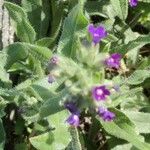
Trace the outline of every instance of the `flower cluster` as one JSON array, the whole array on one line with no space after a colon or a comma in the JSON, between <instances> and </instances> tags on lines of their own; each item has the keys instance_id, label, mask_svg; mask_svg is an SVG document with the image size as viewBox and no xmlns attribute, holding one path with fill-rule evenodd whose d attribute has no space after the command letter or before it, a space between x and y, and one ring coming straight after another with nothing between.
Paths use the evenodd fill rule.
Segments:
<instances>
[{"instance_id":1,"label":"flower cluster","mask_svg":"<svg viewBox=\"0 0 150 150\"><path fill-rule=\"evenodd\" d=\"M107 97L108 96L110 95L110 91L105 87L107 86L102 85L104 86L97 86L93 88L92 93L93 99L97 101L105 101ZM105 121L111 121L115 118L115 114L114 113L107 110L107 108L101 107L99 107L98 111L98 115Z\"/></svg>"},{"instance_id":2,"label":"flower cluster","mask_svg":"<svg viewBox=\"0 0 150 150\"><path fill-rule=\"evenodd\" d=\"M75 127L79 126L80 122L80 112L74 102L66 102L64 105L65 108L71 113L69 117L66 120L66 122L70 125ZM109 89L106 85L99 85L93 87L91 93L93 100L97 101L97 102L101 101L105 102L107 99L107 97L111 95L111 93ZM94 45L98 44L101 40L107 36L107 32L105 28L102 26L95 27L92 23L88 27L88 32L90 33L92 40L92 41L94 44ZM110 55L104 59L103 64L106 68L115 69L119 69L120 67L121 55L118 53L117 53L110 54ZM114 113L109 111L107 108L99 106L97 113L104 121L111 121L115 118L115 114ZM55 67L59 66L61 63L59 58L58 60L58 56L53 56L50 61L52 68ZM55 81L55 77L50 74L48 80L49 83L53 83ZM119 90L119 87L114 87L115 91Z\"/></svg>"},{"instance_id":3,"label":"flower cluster","mask_svg":"<svg viewBox=\"0 0 150 150\"><path fill-rule=\"evenodd\" d=\"M104 27L100 26L98 27L94 27L94 26L90 24L88 28L88 30L92 37L92 40L95 45L101 41L101 39L105 38L107 36L107 32ZM92 92L92 96L94 100L99 101L105 101L110 94L110 92L105 85L99 85L101 86L97 86L93 87ZM113 53L115 54L111 54L108 58L105 59L104 64L106 67L110 68L119 69L120 66L121 56L119 53ZM98 115L105 121L111 121L115 118L115 114L114 113L107 110L107 108L101 107L99 107L98 110Z\"/></svg>"}]
</instances>

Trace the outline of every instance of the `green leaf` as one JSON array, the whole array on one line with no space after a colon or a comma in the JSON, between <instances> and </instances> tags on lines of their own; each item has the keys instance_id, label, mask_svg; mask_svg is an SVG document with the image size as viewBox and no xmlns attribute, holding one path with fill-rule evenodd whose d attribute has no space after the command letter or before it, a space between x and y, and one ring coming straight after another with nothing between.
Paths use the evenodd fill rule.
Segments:
<instances>
[{"instance_id":1,"label":"green leaf","mask_svg":"<svg viewBox=\"0 0 150 150\"><path fill-rule=\"evenodd\" d=\"M107 53L108 52L110 51L111 43L110 42L108 43L103 47L102 52L106 53L105 52Z\"/></svg>"},{"instance_id":2,"label":"green leaf","mask_svg":"<svg viewBox=\"0 0 150 150\"><path fill-rule=\"evenodd\" d=\"M42 8L41 19L40 24L41 22L40 29L40 38L42 38L46 36L48 32L49 28L49 24L51 21L52 20L51 13L50 1L49 0L46 0L42 1Z\"/></svg>"},{"instance_id":3,"label":"green leaf","mask_svg":"<svg viewBox=\"0 0 150 150\"><path fill-rule=\"evenodd\" d=\"M106 8L109 3L107 2L109 1L87 1L85 4L85 8L87 12L91 15L97 15L107 18L106 12L103 10L105 6Z\"/></svg>"},{"instance_id":4,"label":"green leaf","mask_svg":"<svg viewBox=\"0 0 150 150\"><path fill-rule=\"evenodd\" d=\"M16 62L19 61L24 60L26 59L28 55L28 51L24 45L20 43L16 43L9 45L10 46L4 48L3 51L7 56L5 57L7 58L6 61L5 68L8 69Z\"/></svg>"},{"instance_id":5,"label":"green leaf","mask_svg":"<svg viewBox=\"0 0 150 150\"><path fill-rule=\"evenodd\" d=\"M21 41L25 42L32 43L35 41L36 35L36 34L33 28L30 24L28 20L27 15L24 10L24 9L19 6L9 2L5 2L4 5L7 9L11 18L13 21L13 22L17 36L19 37Z\"/></svg>"},{"instance_id":6,"label":"green leaf","mask_svg":"<svg viewBox=\"0 0 150 150\"><path fill-rule=\"evenodd\" d=\"M108 149L113 150L123 150L121 149L126 150L140 150L138 149L133 146L131 145L133 144L128 143L121 139L115 138L113 135L110 139L109 136L107 141L108 143Z\"/></svg>"},{"instance_id":7,"label":"green leaf","mask_svg":"<svg viewBox=\"0 0 150 150\"><path fill-rule=\"evenodd\" d=\"M50 98L41 106L39 114L40 114L40 118L46 117L50 115L54 114L62 110L63 108L60 104L60 103L62 99L66 94L66 91L62 91L64 92L61 92L55 95L53 94L51 94Z\"/></svg>"},{"instance_id":8,"label":"green leaf","mask_svg":"<svg viewBox=\"0 0 150 150\"><path fill-rule=\"evenodd\" d=\"M128 0L111 0L111 5L112 3L113 8L115 11L117 15L120 19L125 20L128 14Z\"/></svg>"},{"instance_id":9,"label":"green leaf","mask_svg":"<svg viewBox=\"0 0 150 150\"><path fill-rule=\"evenodd\" d=\"M22 7L26 12L28 16L30 22L34 28L37 34L37 37L39 37L40 29L41 22L42 20L41 21L42 6L42 0L23 0L21 1Z\"/></svg>"},{"instance_id":10,"label":"green leaf","mask_svg":"<svg viewBox=\"0 0 150 150\"><path fill-rule=\"evenodd\" d=\"M150 133L150 121L149 123L150 117L150 113L139 112L131 111L124 111L125 114L134 122L138 129L140 133Z\"/></svg>"},{"instance_id":11,"label":"green leaf","mask_svg":"<svg viewBox=\"0 0 150 150\"><path fill-rule=\"evenodd\" d=\"M35 81L31 86L41 97L44 101L45 103L49 98L53 98L54 97L51 97L55 95L56 97L57 92L56 94L56 89L66 80L62 78L62 79L56 81L51 84L48 83L48 77L49 76L45 77L42 79Z\"/></svg>"},{"instance_id":12,"label":"green leaf","mask_svg":"<svg viewBox=\"0 0 150 150\"><path fill-rule=\"evenodd\" d=\"M64 54L69 57L75 57L75 54L78 47L78 40L79 36L81 36L85 30L88 24L88 20L86 18L83 13L83 7L80 3L74 7L71 11L68 16L65 20L64 23L63 30L59 43L58 48L58 52L60 52Z\"/></svg>"},{"instance_id":13,"label":"green leaf","mask_svg":"<svg viewBox=\"0 0 150 150\"><path fill-rule=\"evenodd\" d=\"M5 62L7 62L5 66L6 69L9 69L13 64L14 63L19 61L24 60L27 58L29 53L31 53L33 57L34 57L42 63L49 60L52 54L52 53L48 48L39 46L26 43L23 43L17 42L13 44L12 44L2 50L4 51L2 52L6 53L7 57L7 61Z\"/></svg>"},{"instance_id":14,"label":"green leaf","mask_svg":"<svg viewBox=\"0 0 150 150\"><path fill-rule=\"evenodd\" d=\"M54 2L51 2L51 6L52 14L51 18L52 16L51 26L51 30L50 34L53 38L57 37L58 33L59 33L60 29L64 14L65 4L64 6L64 1L58 1L60 2L56 1L52 1Z\"/></svg>"},{"instance_id":15,"label":"green leaf","mask_svg":"<svg viewBox=\"0 0 150 150\"><path fill-rule=\"evenodd\" d=\"M140 150L132 146L132 144L121 144L123 145L118 145L110 149L111 150Z\"/></svg>"},{"instance_id":16,"label":"green leaf","mask_svg":"<svg viewBox=\"0 0 150 150\"><path fill-rule=\"evenodd\" d=\"M4 60L2 61L0 61L0 71L1 69L0 74L0 86L4 88L6 87L7 88L11 87L11 81L9 79L9 75L6 71L4 67L5 67L7 58L7 55L5 53L1 52L0 53L0 60Z\"/></svg>"},{"instance_id":17,"label":"green leaf","mask_svg":"<svg viewBox=\"0 0 150 150\"><path fill-rule=\"evenodd\" d=\"M142 109L144 107L148 106L149 102L148 103L148 98L144 95L143 90L140 92L138 92L133 96L134 95L126 97L122 103L120 104L122 109L127 110L134 110L132 109L138 110Z\"/></svg>"},{"instance_id":18,"label":"green leaf","mask_svg":"<svg viewBox=\"0 0 150 150\"><path fill-rule=\"evenodd\" d=\"M5 112L5 108L7 103L0 95L0 118L4 117L6 113Z\"/></svg>"},{"instance_id":19,"label":"green leaf","mask_svg":"<svg viewBox=\"0 0 150 150\"><path fill-rule=\"evenodd\" d=\"M138 96L138 94L143 95L141 94L143 90L144 89L140 87L134 88L129 90L129 89L124 88L121 87L120 91L121 90L118 96L114 97L111 98L113 99L111 104L109 104L109 107L115 107L122 103L127 102L128 99L132 99L130 100L133 101L135 100L135 95ZM139 101L139 96L138 98L138 103Z\"/></svg>"},{"instance_id":20,"label":"green leaf","mask_svg":"<svg viewBox=\"0 0 150 150\"><path fill-rule=\"evenodd\" d=\"M32 55L33 56L39 60L40 60L42 64L42 61L47 61L51 58L52 54L51 50L45 47L34 45L32 44L22 43L28 50Z\"/></svg>"},{"instance_id":21,"label":"green leaf","mask_svg":"<svg viewBox=\"0 0 150 150\"><path fill-rule=\"evenodd\" d=\"M34 28L37 34L37 39L38 39L42 38L46 36L49 29L49 24L50 20L52 20L51 14L52 16L51 10L50 1L48 0L43 0L45 1L39 0L22 0L21 3L22 1L22 6L26 11L28 15L29 20Z\"/></svg>"},{"instance_id":22,"label":"green leaf","mask_svg":"<svg viewBox=\"0 0 150 150\"><path fill-rule=\"evenodd\" d=\"M148 70L136 70L136 71L132 73L128 79L127 78L126 83L130 84L131 85L136 85L140 84L146 80L144 79L150 78L150 71Z\"/></svg>"},{"instance_id":23,"label":"green leaf","mask_svg":"<svg viewBox=\"0 0 150 150\"><path fill-rule=\"evenodd\" d=\"M62 110L62 108L59 103L59 101L61 98L56 101L52 101L54 97L54 100L56 96L60 94L61 95L60 93L56 94L56 89L65 81L62 79L57 81L51 84L48 83L48 77L44 77L43 79L38 80L31 84L32 83L25 83L16 87L17 90L23 90L24 92L24 94L26 94L25 91L28 93L28 95L26 97L25 102L26 104L28 100L30 104L30 106L28 105L27 109L26 107L23 101L22 105L23 109L25 106L26 111L23 116L25 120L29 121L30 123L33 122L34 122L40 119L43 119L43 117L46 117L55 113ZM34 96L34 100L32 99ZM29 92L31 94L29 95ZM34 104L32 104L33 102ZM25 89L24 88L25 86ZM35 100L35 103L34 102Z\"/></svg>"},{"instance_id":24,"label":"green leaf","mask_svg":"<svg viewBox=\"0 0 150 150\"><path fill-rule=\"evenodd\" d=\"M150 0L139 0L139 1L147 3L150 3Z\"/></svg>"},{"instance_id":25,"label":"green leaf","mask_svg":"<svg viewBox=\"0 0 150 150\"><path fill-rule=\"evenodd\" d=\"M144 57L141 61L139 65L138 63L138 68L136 69L140 70L148 68L150 68L150 57Z\"/></svg>"},{"instance_id":26,"label":"green leaf","mask_svg":"<svg viewBox=\"0 0 150 150\"><path fill-rule=\"evenodd\" d=\"M136 49L137 53L139 49L145 45L149 43L150 39L150 35L146 35L144 36L140 36L136 39L132 41L131 41L127 44L123 44L119 46L117 46L112 48L113 50L113 52L117 52L123 54L125 54L129 51L133 49Z\"/></svg>"},{"instance_id":27,"label":"green leaf","mask_svg":"<svg viewBox=\"0 0 150 150\"><path fill-rule=\"evenodd\" d=\"M0 150L3 150L5 142L5 133L2 121L0 118Z\"/></svg>"},{"instance_id":28,"label":"green leaf","mask_svg":"<svg viewBox=\"0 0 150 150\"><path fill-rule=\"evenodd\" d=\"M69 144L67 148L67 150L82 150L82 149L79 137L78 129L76 128L70 127L69 131L70 131L72 138L72 140Z\"/></svg>"},{"instance_id":29,"label":"green leaf","mask_svg":"<svg viewBox=\"0 0 150 150\"><path fill-rule=\"evenodd\" d=\"M64 110L63 110L48 117L48 120L53 129L53 130L46 133L38 136L32 137L30 139L31 144L38 150L60 150L65 149L71 140L71 137L69 132L68 131L68 127L66 123L65 122L66 117L67 119L68 113Z\"/></svg>"},{"instance_id":30,"label":"green leaf","mask_svg":"<svg viewBox=\"0 0 150 150\"><path fill-rule=\"evenodd\" d=\"M37 45L45 47L50 47L53 43L55 40L55 38L52 38L46 37L41 39L40 39L37 41L36 42Z\"/></svg>"},{"instance_id":31,"label":"green leaf","mask_svg":"<svg viewBox=\"0 0 150 150\"><path fill-rule=\"evenodd\" d=\"M117 110L113 110L114 113L115 111L116 116L115 120L111 122L106 122L101 119L101 121L100 119L102 125L103 125L104 130L108 131L106 132L118 138L123 139L127 141L139 149L144 150L142 149L147 150L149 150L150 148L150 144L143 142L143 138L139 135L138 134L133 123L129 120L127 116L121 112L120 112Z\"/></svg>"}]
</instances>

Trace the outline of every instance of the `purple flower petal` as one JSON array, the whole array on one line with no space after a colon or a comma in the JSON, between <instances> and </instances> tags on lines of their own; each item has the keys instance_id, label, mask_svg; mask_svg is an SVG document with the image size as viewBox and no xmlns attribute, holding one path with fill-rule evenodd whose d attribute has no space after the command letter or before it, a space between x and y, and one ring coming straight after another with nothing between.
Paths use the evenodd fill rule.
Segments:
<instances>
[{"instance_id":1,"label":"purple flower petal","mask_svg":"<svg viewBox=\"0 0 150 150\"><path fill-rule=\"evenodd\" d=\"M93 43L96 44L100 42L101 40L102 39L106 37L107 36L107 32L103 26L94 27L93 23L92 25L91 23L88 27L88 32L91 34Z\"/></svg>"},{"instance_id":2,"label":"purple flower petal","mask_svg":"<svg viewBox=\"0 0 150 150\"><path fill-rule=\"evenodd\" d=\"M111 55L112 58L117 60L121 60L121 54L117 53L115 53Z\"/></svg>"},{"instance_id":3,"label":"purple flower petal","mask_svg":"<svg viewBox=\"0 0 150 150\"><path fill-rule=\"evenodd\" d=\"M76 103L71 102L67 102L66 104L65 102L65 108L69 110L70 112L70 113L78 115L80 114L78 109L75 104Z\"/></svg>"},{"instance_id":4,"label":"purple flower petal","mask_svg":"<svg viewBox=\"0 0 150 150\"><path fill-rule=\"evenodd\" d=\"M110 68L114 68L118 69L120 66L121 55L117 53L115 53L110 56L110 57L105 60L105 65Z\"/></svg>"},{"instance_id":5,"label":"purple flower petal","mask_svg":"<svg viewBox=\"0 0 150 150\"><path fill-rule=\"evenodd\" d=\"M76 127L79 126L79 116L74 114L73 114L71 115L70 115L66 121L67 123L71 125Z\"/></svg>"},{"instance_id":6,"label":"purple flower petal","mask_svg":"<svg viewBox=\"0 0 150 150\"><path fill-rule=\"evenodd\" d=\"M109 94L110 96L110 93L108 89L107 90L105 86L96 86L98 87L94 87L92 91L93 100L94 99L98 101L102 100L106 100L106 98Z\"/></svg>"},{"instance_id":7,"label":"purple flower petal","mask_svg":"<svg viewBox=\"0 0 150 150\"><path fill-rule=\"evenodd\" d=\"M88 32L91 33L95 32L95 28L93 24L90 24L88 27Z\"/></svg>"},{"instance_id":8,"label":"purple flower petal","mask_svg":"<svg viewBox=\"0 0 150 150\"><path fill-rule=\"evenodd\" d=\"M107 108L101 107L99 107L98 112L99 116L102 117L103 120L106 121L111 121L115 118L115 114L114 113L107 110Z\"/></svg>"},{"instance_id":9,"label":"purple flower petal","mask_svg":"<svg viewBox=\"0 0 150 150\"><path fill-rule=\"evenodd\" d=\"M129 0L130 6L133 7L137 6L138 2L138 0Z\"/></svg>"},{"instance_id":10,"label":"purple flower petal","mask_svg":"<svg viewBox=\"0 0 150 150\"><path fill-rule=\"evenodd\" d=\"M99 28L98 26L96 32L97 30L97 35L98 33L101 38L105 38L107 36L107 32L103 26L99 26Z\"/></svg>"}]
</instances>

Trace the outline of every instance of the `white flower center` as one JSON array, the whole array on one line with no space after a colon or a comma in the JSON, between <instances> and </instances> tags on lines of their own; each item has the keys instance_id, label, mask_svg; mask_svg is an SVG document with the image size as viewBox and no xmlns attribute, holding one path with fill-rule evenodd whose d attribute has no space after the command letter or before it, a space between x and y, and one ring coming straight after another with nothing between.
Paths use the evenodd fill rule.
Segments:
<instances>
[{"instance_id":1,"label":"white flower center","mask_svg":"<svg viewBox=\"0 0 150 150\"><path fill-rule=\"evenodd\" d=\"M96 92L97 95L102 95L103 93L104 92L100 89L97 89Z\"/></svg>"},{"instance_id":2,"label":"white flower center","mask_svg":"<svg viewBox=\"0 0 150 150\"><path fill-rule=\"evenodd\" d=\"M78 120L78 116L76 115L73 116L74 120Z\"/></svg>"},{"instance_id":3,"label":"white flower center","mask_svg":"<svg viewBox=\"0 0 150 150\"><path fill-rule=\"evenodd\" d=\"M112 59L111 57L109 60L110 63L113 63L114 61L113 57Z\"/></svg>"},{"instance_id":4,"label":"white flower center","mask_svg":"<svg viewBox=\"0 0 150 150\"><path fill-rule=\"evenodd\" d=\"M95 33L94 32L94 37L99 37L99 34Z\"/></svg>"}]
</instances>

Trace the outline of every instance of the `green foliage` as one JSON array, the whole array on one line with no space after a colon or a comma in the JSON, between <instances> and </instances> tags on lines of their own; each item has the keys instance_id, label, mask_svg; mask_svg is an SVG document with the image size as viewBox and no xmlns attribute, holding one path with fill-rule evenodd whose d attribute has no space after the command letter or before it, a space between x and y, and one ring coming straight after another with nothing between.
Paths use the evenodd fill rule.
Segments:
<instances>
[{"instance_id":1,"label":"green foliage","mask_svg":"<svg viewBox=\"0 0 150 150\"><path fill-rule=\"evenodd\" d=\"M22 149L25 150L29 149L46 150L60 150L64 149L68 150L95 149L108 149L115 150L119 149L134 150L138 149L143 150L149 150L150 146L149 142L150 128L149 120L150 118L149 109L150 105L149 100L150 95L149 90L150 86L149 82L150 78L150 59L149 46L150 40L148 21L150 0L139 0L138 7L130 8L129 0L105 0L107 1L97 0L93 1L89 0L22 0L19 6L15 3L5 2L4 4L9 14L18 39L17 42L4 47L0 53L0 134L0 149L4 149L5 145L13 143L16 150ZM64 106L69 101L76 103L80 113L80 127L69 127L66 121L69 115ZM102 25L106 28L108 34L106 38L101 40L100 44L94 45L92 42L92 38L88 32L88 25L93 22L95 26ZM111 94L106 101L94 101L91 92L95 85L106 85ZM121 64L119 69L110 68L104 63L111 53L120 53L122 56ZM116 115L114 120L110 122L106 122L99 116L96 117L98 106L106 107ZM49 77L54 77L54 83L48 83ZM58 62L53 64L51 57L58 59ZM7 130L7 126L11 129L4 131L5 126ZM119 89L115 89L118 85ZM141 34L141 27L143 30Z\"/></svg>"},{"instance_id":2,"label":"green foliage","mask_svg":"<svg viewBox=\"0 0 150 150\"><path fill-rule=\"evenodd\" d=\"M115 9L116 14L120 19L125 20L128 14L128 0L115 0L117 1L111 0L111 4L112 4L114 11Z\"/></svg>"},{"instance_id":3,"label":"green foliage","mask_svg":"<svg viewBox=\"0 0 150 150\"><path fill-rule=\"evenodd\" d=\"M1 118L0 120L0 134L1 132L0 137L0 149L2 150L4 148L5 140L5 133L4 129Z\"/></svg>"},{"instance_id":4,"label":"green foliage","mask_svg":"<svg viewBox=\"0 0 150 150\"><path fill-rule=\"evenodd\" d=\"M150 114L149 113L139 112L129 111L125 111L125 114L134 122L138 129L140 133L150 133L150 122L149 124Z\"/></svg>"},{"instance_id":5,"label":"green foliage","mask_svg":"<svg viewBox=\"0 0 150 150\"><path fill-rule=\"evenodd\" d=\"M144 82L145 79L150 78L150 71L148 70L137 70L133 73L132 74L127 80L127 83L132 85L136 85L141 83Z\"/></svg>"},{"instance_id":6,"label":"green foliage","mask_svg":"<svg viewBox=\"0 0 150 150\"><path fill-rule=\"evenodd\" d=\"M6 70L7 69L11 67L11 65L14 65L12 64L18 61L23 60L25 60L26 59L28 55L28 51L27 51L26 47L23 46L22 43L15 43L11 45L10 45L7 47L3 49L4 54L5 52L4 56L6 53L6 60L7 58L5 66Z\"/></svg>"},{"instance_id":7,"label":"green foliage","mask_svg":"<svg viewBox=\"0 0 150 150\"><path fill-rule=\"evenodd\" d=\"M70 133L72 137L72 139L68 147L67 146L67 150L82 150L81 143L80 144L79 134L77 128L70 128Z\"/></svg>"},{"instance_id":8,"label":"green foliage","mask_svg":"<svg viewBox=\"0 0 150 150\"><path fill-rule=\"evenodd\" d=\"M136 132L134 125L133 127L133 124L125 115L118 111L115 111L117 116L117 118L114 122L108 123L101 120L101 122L105 130L110 134L114 136L119 138L124 139L129 142L133 144L133 145L139 149L143 149L148 150L150 148L150 144L146 143L143 142L143 140L140 135L137 134L137 130Z\"/></svg>"},{"instance_id":9,"label":"green foliage","mask_svg":"<svg viewBox=\"0 0 150 150\"><path fill-rule=\"evenodd\" d=\"M30 138L30 142L31 142L33 146L39 150L43 149L44 150L54 149L60 150L64 149L68 145L71 140L70 133L68 132L68 128L64 121L64 119L67 115L66 111L62 110L64 111L61 111L52 115L47 118L52 128L52 130L45 133L44 134L33 137Z\"/></svg>"},{"instance_id":10,"label":"green foliage","mask_svg":"<svg viewBox=\"0 0 150 150\"><path fill-rule=\"evenodd\" d=\"M33 43L35 41L36 35L36 34L32 26L31 26L29 21L28 20L27 15L24 10L24 9L20 7L17 5L7 2L5 2L5 6L9 12L9 14L11 18L13 21L14 26L16 30L16 33L18 37L21 41L29 43Z\"/></svg>"},{"instance_id":11,"label":"green foliage","mask_svg":"<svg viewBox=\"0 0 150 150\"><path fill-rule=\"evenodd\" d=\"M79 37L81 37L84 33L85 30L84 30L87 26L88 25L88 21L86 17L84 16L83 11L83 6L79 3L72 9L68 16L64 21L63 30L63 32L60 39L58 47L58 51L66 55L66 56L74 58L75 56L76 51L78 47L78 43Z\"/></svg>"}]
</instances>

